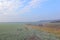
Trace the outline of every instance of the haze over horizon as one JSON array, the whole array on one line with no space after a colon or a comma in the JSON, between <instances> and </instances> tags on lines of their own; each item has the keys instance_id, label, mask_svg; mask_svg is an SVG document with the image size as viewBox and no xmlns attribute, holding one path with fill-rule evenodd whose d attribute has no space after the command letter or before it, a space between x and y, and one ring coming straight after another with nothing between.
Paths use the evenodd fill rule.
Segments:
<instances>
[{"instance_id":1,"label":"haze over horizon","mask_svg":"<svg viewBox=\"0 0 60 40\"><path fill-rule=\"evenodd\" d=\"M0 0L0 22L32 22L42 20L53 20L60 19L60 0Z\"/></svg>"}]
</instances>

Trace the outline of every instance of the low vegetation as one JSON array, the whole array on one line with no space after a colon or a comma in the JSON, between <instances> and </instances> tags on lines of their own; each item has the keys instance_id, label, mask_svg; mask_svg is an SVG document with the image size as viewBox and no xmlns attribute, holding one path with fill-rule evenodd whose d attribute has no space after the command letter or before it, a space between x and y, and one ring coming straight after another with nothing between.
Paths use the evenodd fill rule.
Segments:
<instances>
[{"instance_id":1,"label":"low vegetation","mask_svg":"<svg viewBox=\"0 0 60 40\"><path fill-rule=\"evenodd\" d=\"M60 40L58 37L53 34L40 30L33 29L32 26L28 26L23 24L17 23L19 24L15 23L17 24L12 23L14 24L9 24L9 22L7 26L7 24L0 24L0 40Z\"/></svg>"},{"instance_id":2,"label":"low vegetation","mask_svg":"<svg viewBox=\"0 0 60 40\"><path fill-rule=\"evenodd\" d=\"M29 25L33 27L31 28L35 29L44 31L50 33L52 33L57 36L60 37L60 23L48 23L46 24L42 24L42 27L40 24L36 26L37 25L33 26L35 25L32 26L33 25Z\"/></svg>"}]
</instances>

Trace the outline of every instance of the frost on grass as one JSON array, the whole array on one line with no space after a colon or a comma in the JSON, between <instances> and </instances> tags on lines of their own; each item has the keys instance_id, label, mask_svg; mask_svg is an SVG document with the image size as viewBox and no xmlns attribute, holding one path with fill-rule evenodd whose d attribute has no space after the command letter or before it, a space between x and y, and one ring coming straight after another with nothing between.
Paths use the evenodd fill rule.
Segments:
<instances>
[{"instance_id":1,"label":"frost on grass","mask_svg":"<svg viewBox=\"0 0 60 40\"><path fill-rule=\"evenodd\" d=\"M38 31L34 29L29 29L25 27L21 27L20 29L19 27L15 33L6 33L0 34L0 40L60 40L60 39L55 36L55 35L47 33L48 32Z\"/></svg>"}]
</instances>

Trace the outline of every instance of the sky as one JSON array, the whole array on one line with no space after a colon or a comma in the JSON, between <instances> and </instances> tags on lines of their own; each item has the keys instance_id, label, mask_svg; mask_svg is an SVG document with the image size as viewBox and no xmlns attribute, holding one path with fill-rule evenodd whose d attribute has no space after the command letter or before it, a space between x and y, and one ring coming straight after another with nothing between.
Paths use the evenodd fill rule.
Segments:
<instances>
[{"instance_id":1,"label":"sky","mask_svg":"<svg viewBox=\"0 0 60 40\"><path fill-rule=\"evenodd\" d=\"M60 19L60 0L0 0L0 22L31 22L43 20L53 20Z\"/></svg>"}]
</instances>

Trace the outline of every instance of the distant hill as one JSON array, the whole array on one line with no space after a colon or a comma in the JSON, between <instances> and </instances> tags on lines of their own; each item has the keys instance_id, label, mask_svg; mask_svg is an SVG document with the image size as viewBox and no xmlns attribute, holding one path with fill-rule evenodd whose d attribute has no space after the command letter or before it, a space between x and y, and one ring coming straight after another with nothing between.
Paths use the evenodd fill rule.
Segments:
<instances>
[{"instance_id":1,"label":"distant hill","mask_svg":"<svg viewBox=\"0 0 60 40\"><path fill-rule=\"evenodd\" d=\"M52 21L50 20L40 20L42 21L30 22L26 23L28 24L37 25L45 23L48 23Z\"/></svg>"},{"instance_id":2,"label":"distant hill","mask_svg":"<svg viewBox=\"0 0 60 40\"><path fill-rule=\"evenodd\" d=\"M60 20L42 20L35 22L30 22L26 24L28 24L37 25L47 23L60 23Z\"/></svg>"},{"instance_id":3,"label":"distant hill","mask_svg":"<svg viewBox=\"0 0 60 40\"><path fill-rule=\"evenodd\" d=\"M40 20L42 21L38 21L35 23L60 23L60 20Z\"/></svg>"},{"instance_id":4,"label":"distant hill","mask_svg":"<svg viewBox=\"0 0 60 40\"><path fill-rule=\"evenodd\" d=\"M51 23L60 23L60 20L53 20L55 21L51 21Z\"/></svg>"}]
</instances>

